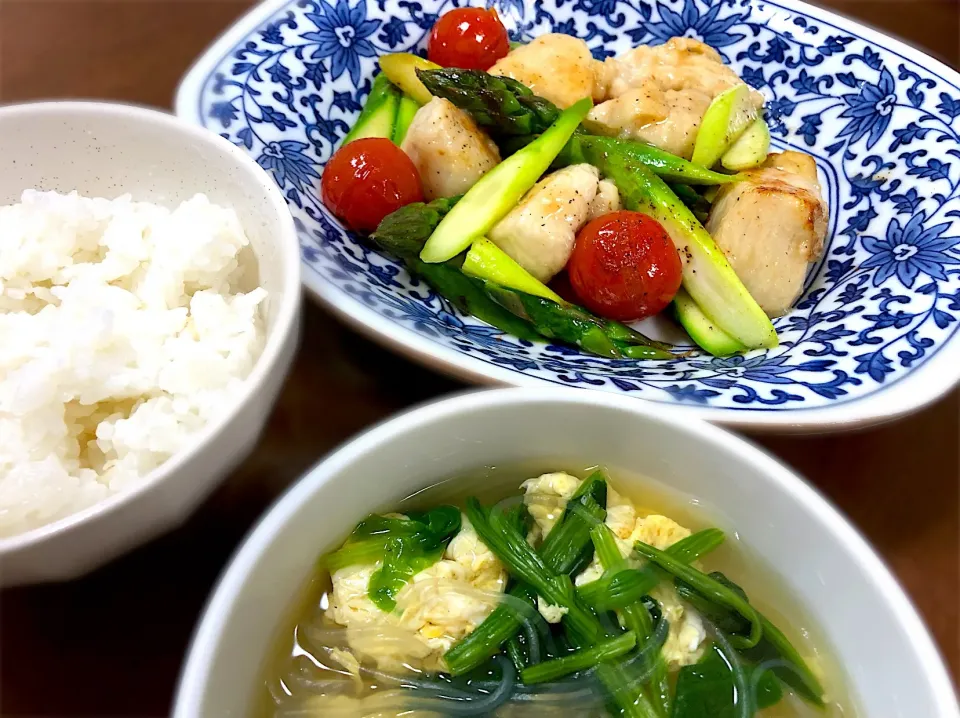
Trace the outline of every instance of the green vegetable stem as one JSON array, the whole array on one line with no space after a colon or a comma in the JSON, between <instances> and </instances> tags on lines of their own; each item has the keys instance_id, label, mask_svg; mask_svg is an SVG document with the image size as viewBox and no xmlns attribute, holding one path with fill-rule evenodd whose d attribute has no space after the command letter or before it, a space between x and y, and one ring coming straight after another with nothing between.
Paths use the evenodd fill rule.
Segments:
<instances>
[{"instance_id":1,"label":"green vegetable stem","mask_svg":"<svg viewBox=\"0 0 960 718\"><path fill-rule=\"evenodd\" d=\"M796 649L780 630L758 610L757 614L762 630L762 639L756 647L746 649L742 652L747 658L760 665L772 665L771 670L807 700L817 705L822 705L823 688L809 667ZM678 594L719 630L731 636L747 634L750 629L749 621L736 611L711 600L691 585L681 580L675 579ZM745 591L721 572L712 572L707 576L725 586L748 602L749 600Z\"/></svg>"},{"instance_id":2,"label":"green vegetable stem","mask_svg":"<svg viewBox=\"0 0 960 718\"><path fill-rule=\"evenodd\" d=\"M742 175L718 173L694 164L680 157L646 143L631 140L586 134L576 134L568 143L558 156L555 165L567 165L585 162L593 164L603 171L603 165L614 158L626 163L639 163L666 181L691 185L720 185L741 181Z\"/></svg>"},{"instance_id":3,"label":"green vegetable stem","mask_svg":"<svg viewBox=\"0 0 960 718\"><path fill-rule=\"evenodd\" d=\"M748 625L747 636L734 636L730 639L737 648L753 648L759 643L763 630L758 614L741 593L733 589L728 585L677 560L668 554L638 540L635 545L635 552L690 586L699 594L719 605L736 612L745 619Z\"/></svg>"},{"instance_id":4,"label":"green vegetable stem","mask_svg":"<svg viewBox=\"0 0 960 718\"><path fill-rule=\"evenodd\" d=\"M571 574L591 559L593 550L589 532L591 526L573 510L575 505L583 506L591 517L601 521L605 518L606 482L601 472L596 472L586 479L571 497L565 510L541 545L538 552L546 567L557 575ZM516 635L524 621L510 605L501 604L473 631L451 648L443 658L453 675L461 675L480 665L498 651L501 644ZM527 584L520 582L507 591L510 596L536 604L535 595Z\"/></svg>"},{"instance_id":5,"label":"green vegetable stem","mask_svg":"<svg viewBox=\"0 0 960 718\"><path fill-rule=\"evenodd\" d=\"M652 340L621 323L601 318L576 305L564 304L464 274L461 268L464 257L458 256L445 263L429 264L421 261L417 256L434 230L461 198L457 197L407 205L386 216L371 237L372 241L383 249L405 260L411 273L424 278L434 290L461 310L521 339L530 340L554 339L568 342L594 354L616 358L649 359L670 359L676 356L669 351L669 346Z\"/></svg>"},{"instance_id":6,"label":"green vegetable stem","mask_svg":"<svg viewBox=\"0 0 960 718\"><path fill-rule=\"evenodd\" d=\"M527 542L525 537L505 520L503 512L497 509L485 510L475 498L469 498L466 507L466 514L483 542L500 560L512 576L530 585L549 603L567 609L563 621L583 640L593 642L601 635L602 628L594 615L578 601L573 590L569 576L559 575L550 569Z\"/></svg>"},{"instance_id":7,"label":"green vegetable stem","mask_svg":"<svg viewBox=\"0 0 960 718\"><path fill-rule=\"evenodd\" d=\"M647 692L652 698L651 702L664 718L669 715L671 699L665 662L659 649L652 658L651 675ZM611 529L604 524L599 524L591 530L591 536L598 556L605 571L616 571L625 566L625 562L621 554ZM619 612L620 621L629 630L636 634L639 640L645 642L650 639L653 632L653 626L650 614L644 605L638 600L623 607ZM638 685L638 691L644 690L644 686ZM647 666L640 666L643 671Z\"/></svg>"},{"instance_id":8,"label":"green vegetable stem","mask_svg":"<svg viewBox=\"0 0 960 718\"><path fill-rule=\"evenodd\" d=\"M616 637L602 641L590 648L582 649L566 656L546 661L525 669L521 672L521 679L526 684L542 683L558 679L570 674L593 668L602 661L618 658L632 650L636 645L636 635L629 631Z\"/></svg>"},{"instance_id":9,"label":"green vegetable stem","mask_svg":"<svg viewBox=\"0 0 960 718\"><path fill-rule=\"evenodd\" d=\"M614 610L638 601L645 595L650 593L668 575L651 562L639 569L624 569L578 587L578 593L585 602L599 610ZM668 548L665 552L680 562L688 564L701 558L721 545L725 538L722 531L715 528L700 531L679 541Z\"/></svg>"}]
</instances>

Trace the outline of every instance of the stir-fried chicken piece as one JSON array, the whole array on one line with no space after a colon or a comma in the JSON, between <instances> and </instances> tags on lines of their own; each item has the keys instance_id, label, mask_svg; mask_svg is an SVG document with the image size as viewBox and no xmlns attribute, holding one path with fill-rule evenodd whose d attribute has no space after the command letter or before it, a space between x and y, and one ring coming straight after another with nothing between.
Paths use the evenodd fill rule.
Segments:
<instances>
[{"instance_id":1,"label":"stir-fried chicken piece","mask_svg":"<svg viewBox=\"0 0 960 718\"><path fill-rule=\"evenodd\" d=\"M586 96L600 101L604 96L604 86L599 80L604 65L593 58L587 45L583 40L562 34L547 34L513 50L487 70L490 74L513 78L527 86L536 94L549 100L561 108L566 108Z\"/></svg>"},{"instance_id":2,"label":"stir-fried chicken piece","mask_svg":"<svg viewBox=\"0 0 960 718\"><path fill-rule=\"evenodd\" d=\"M589 205L587 221L591 221L597 218L618 210L621 208L621 204L619 192L617 187L611 180L601 180L598 185L597 192L593 200Z\"/></svg>"},{"instance_id":3,"label":"stir-fried chicken piece","mask_svg":"<svg viewBox=\"0 0 960 718\"><path fill-rule=\"evenodd\" d=\"M557 171L544 178L528 192L518 205L489 232L488 237L536 278L546 282L564 268L572 252L577 231L586 223L590 208L598 189L598 170L591 165L579 163Z\"/></svg>"},{"instance_id":4,"label":"stir-fried chicken piece","mask_svg":"<svg viewBox=\"0 0 960 718\"><path fill-rule=\"evenodd\" d=\"M412 160L419 172L424 193L427 200L463 194L500 161L499 153L496 145L475 123L469 115L445 99L435 98L418 110L411 123L401 147Z\"/></svg>"},{"instance_id":5,"label":"stir-fried chicken piece","mask_svg":"<svg viewBox=\"0 0 960 718\"><path fill-rule=\"evenodd\" d=\"M719 54L712 48L701 41L689 38L675 37L663 45L653 46L641 45L622 55L606 60L603 75L606 86L606 96L612 98L618 97L633 88L644 86L651 80L662 90L683 90L696 89L709 95L711 99L725 90L744 82L733 69L724 64ZM755 90L752 94L757 108L763 105L763 96Z\"/></svg>"},{"instance_id":6,"label":"stir-fried chicken piece","mask_svg":"<svg viewBox=\"0 0 960 718\"><path fill-rule=\"evenodd\" d=\"M593 109L588 118L588 126L595 133L641 140L690 159L702 119L712 100L720 93L743 82L731 68L725 65L717 52L700 41L686 38L673 38L662 46L640 46L616 58L605 61L602 77L608 99ZM755 91L751 91L751 99L758 109L763 106L763 96Z\"/></svg>"},{"instance_id":7,"label":"stir-fried chicken piece","mask_svg":"<svg viewBox=\"0 0 960 718\"><path fill-rule=\"evenodd\" d=\"M813 158L797 151L770 155L760 168L750 171L746 181L724 186L715 200L706 226L740 278L764 311L771 317L783 315L800 295L809 263L820 258L827 229L828 209L822 195Z\"/></svg>"},{"instance_id":8,"label":"stir-fried chicken piece","mask_svg":"<svg viewBox=\"0 0 960 718\"><path fill-rule=\"evenodd\" d=\"M594 107L584 124L594 133L644 141L677 155L689 159L692 155L698 129L712 98L706 93L697 89L675 90L662 90L651 80L642 86L631 89L618 97Z\"/></svg>"}]
</instances>

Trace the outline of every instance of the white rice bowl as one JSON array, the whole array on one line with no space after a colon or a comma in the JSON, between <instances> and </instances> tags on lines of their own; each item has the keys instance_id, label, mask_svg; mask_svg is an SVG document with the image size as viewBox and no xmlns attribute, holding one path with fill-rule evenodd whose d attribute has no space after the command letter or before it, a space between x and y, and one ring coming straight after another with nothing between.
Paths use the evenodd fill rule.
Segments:
<instances>
[{"instance_id":1,"label":"white rice bowl","mask_svg":"<svg viewBox=\"0 0 960 718\"><path fill-rule=\"evenodd\" d=\"M259 308L266 296L239 256L249 244L236 213L197 195L172 210L125 196L112 200L27 190L18 204L0 207L0 537L15 535L65 517L135 483L191 442L191 436L233 403L262 350L265 332Z\"/></svg>"}]
</instances>

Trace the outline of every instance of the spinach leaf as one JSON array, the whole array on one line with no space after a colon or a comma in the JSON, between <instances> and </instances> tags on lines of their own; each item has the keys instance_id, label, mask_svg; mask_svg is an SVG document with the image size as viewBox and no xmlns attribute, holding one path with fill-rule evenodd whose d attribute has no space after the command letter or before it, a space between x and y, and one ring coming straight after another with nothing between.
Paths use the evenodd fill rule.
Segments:
<instances>
[{"instance_id":1,"label":"spinach leaf","mask_svg":"<svg viewBox=\"0 0 960 718\"><path fill-rule=\"evenodd\" d=\"M750 622L740 614L703 596L690 584L677 577L675 584L678 595L696 609L701 615L726 634L743 636L749 633L750 627ZM739 585L729 580L722 572L710 572L709 576L741 597L746 602L750 601L744 591Z\"/></svg>"},{"instance_id":2,"label":"spinach leaf","mask_svg":"<svg viewBox=\"0 0 960 718\"><path fill-rule=\"evenodd\" d=\"M803 698L815 705L823 705L823 688L803 658L782 632L761 613L756 612L762 631L762 638L756 646L741 649L741 655L758 666L765 664L769 667L761 681L761 687L772 679L771 672ZM750 622L741 614L706 597L692 585L678 578L674 581L678 594L711 623L725 633L735 636L747 636L751 627ZM746 592L721 572L711 572L709 577L737 595L745 602L749 602Z\"/></svg>"},{"instance_id":3,"label":"spinach leaf","mask_svg":"<svg viewBox=\"0 0 960 718\"><path fill-rule=\"evenodd\" d=\"M412 576L436 562L442 555L449 540L461 529L461 515L459 509L453 506L440 506L425 512L415 511L403 517L372 514L360 522L340 549L327 556L325 563L327 569L332 572L347 566L382 561L382 565L371 577L368 587L368 596L381 610L390 611L396 607L395 596Z\"/></svg>"},{"instance_id":4,"label":"spinach leaf","mask_svg":"<svg viewBox=\"0 0 960 718\"><path fill-rule=\"evenodd\" d=\"M713 645L699 662L681 669L677 679L673 718L737 718L737 700L732 671L724 659L718 647Z\"/></svg>"},{"instance_id":5,"label":"spinach leaf","mask_svg":"<svg viewBox=\"0 0 960 718\"><path fill-rule=\"evenodd\" d=\"M743 707L743 696L738 694L734 672L719 646L714 644L697 664L683 667L678 675L673 718L740 718L746 709L752 717L753 707L764 708L774 704L782 698L782 691L776 679L768 671L754 678L752 667L742 665L742 670L746 673L748 685L756 689L749 707Z\"/></svg>"},{"instance_id":6,"label":"spinach leaf","mask_svg":"<svg viewBox=\"0 0 960 718\"><path fill-rule=\"evenodd\" d=\"M735 687L734 673L719 647L714 644L697 664L682 668L678 675L674 713L671 718L739 718L743 708ZM746 674L748 683L753 692L752 706L757 709L764 709L777 703L783 698L783 690L777 678L768 670L761 667L743 664L743 668Z\"/></svg>"},{"instance_id":7,"label":"spinach leaf","mask_svg":"<svg viewBox=\"0 0 960 718\"><path fill-rule=\"evenodd\" d=\"M406 583L417 573L427 568L441 558L444 550L442 545L424 553L410 540L401 536L394 536L387 543L382 565L371 577L368 584L368 596L377 607L384 611L392 611L396 606L396 596Z\"/></svg>"}]
</instances>

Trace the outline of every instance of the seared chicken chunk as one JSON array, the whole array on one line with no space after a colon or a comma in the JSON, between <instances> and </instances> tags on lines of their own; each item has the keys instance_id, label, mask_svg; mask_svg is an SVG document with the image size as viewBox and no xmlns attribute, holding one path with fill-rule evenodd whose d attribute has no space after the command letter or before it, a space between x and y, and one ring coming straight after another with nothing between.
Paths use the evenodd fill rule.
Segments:
<instances>
[{"instance_id":1,"label":"seared chicken chunk","mask_svg":"<svg viewBox=\"0 0 960 718\"><path fill-rule=\"evenodd\" d=\"M410 125L402 147L419 171L425 198L429 200L463 194L501 160L496 144L478 127L470 116L445 99L435 98L418 110Z\"/></svg>"},{"instance_id":2,"label":"seared chicken chunk","mask_svg":"<svg viewBox=\"0 0 960 718\"><path fill-rule=\"evenodd\" d=\"M557 171L545 177L526 194L519 204L488 233L488 237L532 275L546 283L564 268L572 252L577 231L586 223L591 204L594 200L598 189L598 170L591 165L579 163Z\"/></svg>"},{"instance_id":3,"label":"seared chicken chunk","mask_svg":"<svg viewBox=\"0 0 960 718\"><path fill-rule=\"evenodd\" d=\"M768 315L774 317L784 314L800 294L809 263L818 259L822 253L828 219L828 209L822 195L813 158L797 151L770 155L760 168L750 171L748 180L727 185L720 191L713 205L706 227L750 293Z\"/></svg>"},{"instance_id":4,"label":"seared chicken chunk","mask_svg":"<svg viewBox=\"0 0 960 718\"><path fill-rule=\"evenodd\" d=\"M699 89L663 90L651 79L640 86L630 89L618 97L593 107L584 124L594 133L644 141L672 153L688 159L692 156L697 133L702 119L713 97Z\"/></svg>"},{"instance_id":5,"label":"seared chicken chunk","mask_svg":"<svg viewBox=\"0 0 960 718\"><path fill-rule=\"evenodd\" d=\"M641 45L622 55L605 60L602 78L606 85L606 97L616 98L633 88L645 86L650 80L663 90L683 90L696 89L709 95L711 99L731 87L744 83L734 70L725 64L717 51L702 42L691 38L675 37L663 45L655 46ZM754 90L752 94L756 107L762 107L764 97Z\"/></svg>"},{"instance_id":6,"label":"seared chicken chunk","mask_svg":"<svg viewBox=\"0 0 960 718\"><path fill-rule=\"evenodd\" d=\"M593 200L589 205L587 221L591 221L597 218L621 209L621 203L618 188L611 180L601 180L598 185L597 192Z\"/></svg>"},{"instance_id":7,"label":"seared chicken chunk","mask_svg":"<svg viewBox=\"0 0 960 718\"><path fill-rule=\"evenodd\" d=\"M594 59L587 45L583 40L562 34L546 34L535 39L528 44L518 47L496 63L488 70L489 74L509 77L523 83L536 94L549 100L561 108L566 108L586 96L600 101L604 96L604 87L600 80L603 64Z\"/></svg>"},{"instance_id":8,"label":"seared chicken chunk","mask_svg":"<svg viewBox=\"0 0 960 718\"><path fill-rule=\"evenodd\" d=\"M717 52L700 41L686 38L674 38L660 46L640 46L619 57L606 60L601 78L608 100L593 108L587 120L587 126L595 133L641 140L683 157L690 159L702 119L712 100L720 93L743 82L731 68L725 65ZM758 109L763 106L763 96L755 91L751 91L751 99Z\"/></svg>"}]
</instances>

